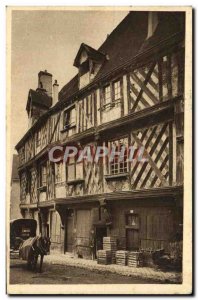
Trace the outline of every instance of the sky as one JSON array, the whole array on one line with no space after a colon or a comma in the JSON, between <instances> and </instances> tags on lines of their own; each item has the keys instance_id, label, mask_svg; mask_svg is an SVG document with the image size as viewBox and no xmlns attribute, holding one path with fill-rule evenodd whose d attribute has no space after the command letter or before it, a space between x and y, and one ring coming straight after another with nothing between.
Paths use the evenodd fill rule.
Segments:
<instances>
[{"instance_id":1,"label":"sky","mask_svg":"<svg viewBox=\"0 0 198 300\"><path fill-rule=\"evenodd\" d=\"M11 152L14 152L14 147L28 129L28 121L26 107L28 92L30 88L36 89L38 82L38 72L45 69L53 75L53 81L57 78L59 85L59 90L77 73L77 69L73 65L74 59L82 42L83 42L97 49L105 40L107 36L122 20L127 15L128 11L68 11L30 10L26 11L22 10L17 10L12 12L11 41L11 132Z\"/></svg>"}]
</instances>

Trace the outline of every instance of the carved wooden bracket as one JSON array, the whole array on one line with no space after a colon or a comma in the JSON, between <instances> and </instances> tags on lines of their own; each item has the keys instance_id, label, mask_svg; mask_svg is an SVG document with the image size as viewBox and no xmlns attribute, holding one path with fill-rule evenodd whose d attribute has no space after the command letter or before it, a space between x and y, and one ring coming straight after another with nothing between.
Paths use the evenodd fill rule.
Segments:
<instances>
[{"instance_id":1,"label":"carved wooden bracket","mask_svg":"<svg viewBox=\"0 0 198 300\"><path fill-rule=\"evenodd\" d=\"M59 213L61 220L62 229L66 228L65 227L65 222L67 213L67 209L64 207L60 205L55 205L55 210Z\"/></svg>"}]
</instances>

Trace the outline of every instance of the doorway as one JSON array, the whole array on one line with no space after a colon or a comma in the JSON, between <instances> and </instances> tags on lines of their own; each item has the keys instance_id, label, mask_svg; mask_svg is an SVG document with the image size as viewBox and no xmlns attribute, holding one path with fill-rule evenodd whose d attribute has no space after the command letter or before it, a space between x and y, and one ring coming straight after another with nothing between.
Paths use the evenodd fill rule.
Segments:
<instances>
[{"instance_id":1,"label":"doorway","mask_svg":"<svg viewBox=\"0 0 198 300\"><path fill-rule=\"evenodd\" d=\"M105 226L96 226L95 229L95 256L97 259L97 252L98 250L102 250L103 248L103 237L107 237L107 227Z\"/></svg>"},{"instance_id":2,"label":"doorway","mask_svg":"<svg viewBox=\"0 0 198 300\"><path fill-rule=\"evenodd\" d=\"M69 210L67 216L66 229L65 233L66 231L66 247L65 252L73 252L74 238L73 229L74 231L74 214L73 210Z\"/></svg>"},{"instance_id":3,"label":"doorway","mask_svg":"<svg viewBox=\"0 0 198 300\"><path fill-rule=\"evenodd\" d=\"M138 250L140 245L139 229L140 225L139 215L137 214L127 214L126 217L126 246L127 250L131 251Z\"/></svg>"}]
</instances>

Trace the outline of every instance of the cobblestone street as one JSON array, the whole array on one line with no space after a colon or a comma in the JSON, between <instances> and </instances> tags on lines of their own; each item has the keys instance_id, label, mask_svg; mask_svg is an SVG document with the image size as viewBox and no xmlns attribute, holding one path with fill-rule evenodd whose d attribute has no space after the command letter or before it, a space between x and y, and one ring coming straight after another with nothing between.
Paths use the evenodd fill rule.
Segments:
<instances>
[{"instance_id":1,"label":"cobblestone street","mask_svg":"<svg viewBox=\"0 0 198 300\"><path fill-rule=\"evenodd\" d=\"M72 258L66 255L52 254L44 258L43 272L41 274L37 272L28 271L26 267L26 262L18 259L11 259L10 278L10 283L13 284L75 284L125 284L156 283L181 283L181 274L172 272L163 272L155 270L151 268L134 268L125 266L111 265L98 265L96 261Z\"/></svg>"}]
</instances>

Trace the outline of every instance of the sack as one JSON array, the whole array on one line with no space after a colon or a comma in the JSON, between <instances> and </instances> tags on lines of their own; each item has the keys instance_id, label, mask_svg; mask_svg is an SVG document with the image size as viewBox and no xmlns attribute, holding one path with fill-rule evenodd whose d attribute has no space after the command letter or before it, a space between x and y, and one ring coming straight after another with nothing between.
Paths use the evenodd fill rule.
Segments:
<instances>
[{"instance_id":1,"label":"sack","mask_svg":"<svg viewBox=\"0 0 198 300\"><path fill-rule=\"evenodd\" d=\"M27 261L29 257L29 255L35 241L36 241L37 237L33 237L32 239L32 237L28 239L24 241L24 242L21 246L19 250L19 257L22 258L22 259Z\"/></svg>"}]
</instances>

